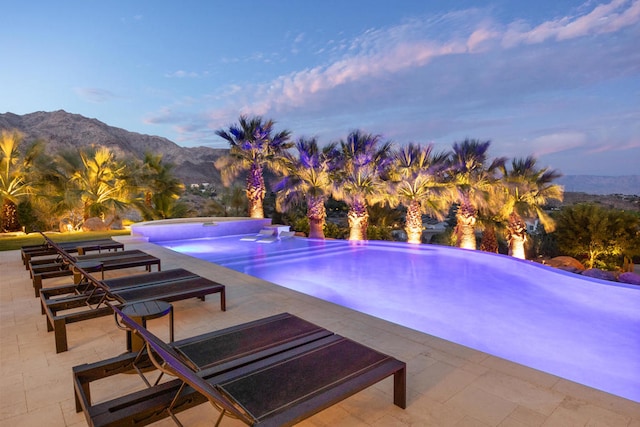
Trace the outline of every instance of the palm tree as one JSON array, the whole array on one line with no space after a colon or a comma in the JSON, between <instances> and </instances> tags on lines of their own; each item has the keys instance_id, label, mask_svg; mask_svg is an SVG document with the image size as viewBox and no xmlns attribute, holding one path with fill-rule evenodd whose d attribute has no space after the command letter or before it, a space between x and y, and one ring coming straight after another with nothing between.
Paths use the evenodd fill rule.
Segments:
<instances>
[{"instance_id":1,"label":"palm tree","mask_svg":"<svg viewBox=\"0 0 640 427\"><path fill-rule=\"evenodd\" d=\"M557 184L553 184L553 181L562 175L557 171L546 168L538 169L536 165L536 160L532 155L525 158L512 159L510 170L505 165L501 165L504 198L501 211L502 217L507 218L507 238L509 245L509 255L522 259L526 259L524 245L527 238L527 228L524 219L537 217L548 232L553 232L555 225L553 221L541 208L551 199L562 201L563 197L563 187Z\"/></svg>"},{"instance_id":2,"label":"palm tree","mask_svg":"<svg viewBox=\"0 0 640 427\"><path fill-rule=\"evenodd\" d=\"M221 193L216 196L216 199L210 200L205 207L205 214L212 216L221 216L228 217L230 214L230 209L233 208L234 216L239 216L239 212L242 210L246 211L247 207L247 201L243 187L235 185L234 186L223 188Z\"/></svg>"},{"instance_id":3,"label":"palm tree","mask_svg":"<svg viewBox=\"0 0 640 427\"><path fill-rule=\"evenodd\" d=\"M162 219L183 216L188 212L187 206L178 201L185 188L184 184L173 174L174 165L163 161L161 154L146 153L143 164L140 179L144 194L144 201L141 207L145 219Z\"/></svg>"},{"instance_id":4,"label":"palm tree","mask_svg":"<svg viewBox=\"0 0 640 427\"><path fill-rule=\"evenodd\" d=\"M82 196L84 219L91 217L102 216L107 213L126 208L131 199L128 193L127 182L124 178L126 171L126 167L122 162L118 162L113 153L107 147L100 147L93 149L83 150L79 152L83 167L75 172L72 178L79 185L83 192Z\"/></svg>"},{"instance_id":5,"label":"palm tree","mask_svg":"<svg viewBox=\"0 0 640 427\"><path fill-rule=\"evenodd\" d=\"M239 124L230 126L228 131L222 130L215 131L217 135L227 140L231 147L229 155L221 158L214 164L221 172L222 178L225 185L230 185L240 172L248 171L246 182L246 193L249 204L249 217L254 218L264 218L263 202L266 192L263 171L265 167L278 171L282 169L280 161L284 151L293 146L289 141L290 132L286 130L273 134L274 121L270 120L264 121L259 115L251 118L242 115L239 119Z\"/></svg>"},{"instance_id":6,"label":"palm tree","mask_svg":"<svg viewBox=\"0 0 640 427\"><path fill-rule=\"evenodd\" d=\"M324 239L324 227L326 216L325 202L331 194L332 185L331 174L338 154L335 142L320 149L316 138L300 138L295 144L298 154L297 158L290 154L286 156L286 162L285 177L276 186L277 195L276 200L278 211L286 210L296 203L305 200L307 205L306 215L309 221L310 230L309 237L313 238Z\"/></svg>"},{"instance_id":7,"label":"palm tree","mask_svg":"<svg viewBox=\"0 0 640 427\"><path fill-rule=\"evenodd\" d=\"M340 141L340 155L335 172L333 195L336 199L344 201L349 206L348 219L350 231L349 240L367 240L368 213L367 208L369 204L386 201L387 196L385 182L387 172L392 160L391 155L392 144L387 142L380 145L381 135L366 134L357 130L350 133L345 141Z\"/></svg>"},{"instance_id":8,"label":"palm tree","mask_svg":"<svg viewBox=\"0 0 640 427\"><path fill-rule=\"evenodd\" d=\"M77 182L73 180L74 173L82 168L82 163L78 151L73 150L59 151L54 158L50 166L43 172L42 181L42 189L43 199L47 199L51 209L51 213L59 218L63 218L70 222L72 228L77 228L82 222L84 215L82 204L82 191Z\"/></svg>"},{"instance_id":9,"label":"palm tree","mask_svg":"<svg viewBox=\"0 0 640 427\"><path fill-rule=\"evenodd\" d=\"M55 207L55 213L67 212L73 220L78 209L83 220L94 216L102 217L108 213L115 213L126 208L133 199L135 193L132 191L131 178L128 174L126 165L116 159L112 152L106 147L90 147L75 151L66 151L58 153L55 159L55 167L46 178L50 186L56 188L50 196Z\"/></svg>"},{"instance_id":10,"label":"palm tree","mask_svg":"<svg viewBox=\"0 0 640 427\"><path fill-rule=\"evenodd\" d=\"M487 153L491 141L482 142L474 139L466 139L463 141L454 143L448 170L450 182L456 189L455 198L458 204L456 215L457 224L456 229L457 242L459 247L469 249L476 249L475 231L478 215L478 210L484 208L489 202L497 190L498 181L496 177L496 171L507 159L498 157L488 164Z\"/></svg>"},{"instance_id":11,"label":"palm tree","mask_svg":"<svg viewBox=\"0 0 640 427\"><path fill-rule=\"evenodd\" d=\"M20 227L17 216L17 205L20 200L31 195L34 190L34 183L31 169L38 156L42 154L42 145L39 141L30 145L22 157L18 149L23 140L23 135L17 131L2 130L0 137L0 205L2 210L0 212L0 231L18 231Z\"/></svg>"},{"instance_id":12,"label":"palm tree","mask_svg":"<svg viewBox=\"0 0 640 427\"><path fill-rule=\"evenodd\" d=\"M442 221L451 202L451 194L443 178L444 170L447 165L448 153L433 153L433 144L423 146L411 143L396 151L391 174L393 191L390 200L392 205L401 204L407 208L405 227L409 243L420 244L423 226L422 221L422 214L430 214Z\"/></svg>"}]
</instances>

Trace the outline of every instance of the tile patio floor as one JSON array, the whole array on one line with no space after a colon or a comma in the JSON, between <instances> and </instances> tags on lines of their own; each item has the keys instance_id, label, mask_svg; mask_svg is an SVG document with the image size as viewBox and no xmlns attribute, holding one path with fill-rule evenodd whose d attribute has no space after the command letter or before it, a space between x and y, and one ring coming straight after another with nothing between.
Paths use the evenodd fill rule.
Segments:
<instances>
[{"instance_id":1,"label":"tile patio floor","mask_svg":"<svg viewBox=\"0 0 640 427\"><path fill-rule=\"evenodd\" d=\"M176 340L285 311L292 313L405 361L408 367L408 407L404 410L392 405L392 383L388 379L306 420L300 426L370 426L385 427L414 426L617 426L640 427L640 404L599 391L486 354L326 302L202 261L181 255L148 243L125 241L127 249L141 249L161 258L163 270L182 267L225 284L227 291L227 312L220 312L218 295L209 296L204 303L195 299L174 303ZM71 370L73 366L118 355L126 349L124 333L116 328L111 316L68 325L69 351L56 355L52 333L47 333L45 317L40 314L39 300L34 297L30 279L21 262L19 251L0 252L0 427L87 426L83 413L75 413ZM208 403L184 412L178 416L186 426L211 426L217 414ZM93 392L96 399L112 395L132 383L134 375L119 381L112 381ZM150 320L148 327L161 338L168 339L167 319ZM107 277L144 273L141 268L106 273ZM45 287L67 283L69 278L45 280ZM241 425L238 421L226 418L221 425L231 427ZM167 419L154 425L173 426L173 421Z\"/></svg>"}]
</instances>

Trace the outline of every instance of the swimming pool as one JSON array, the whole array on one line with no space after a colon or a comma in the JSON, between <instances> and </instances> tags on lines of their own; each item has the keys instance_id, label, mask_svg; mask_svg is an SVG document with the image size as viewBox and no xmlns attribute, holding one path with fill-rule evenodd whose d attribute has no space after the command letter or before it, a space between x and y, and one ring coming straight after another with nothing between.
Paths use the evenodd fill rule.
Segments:
<instances>
[{"instance_id":1,"label":"swimming pool","mask_svg":"<svg viewBox=\"0 0 640 427\"><path fill-rule=\"evenodd\" d=\"M214 238L156 242L164 247L211 262L356 310L626 398L640 402L640 289L627 285L585 278L530 262L494 254L433 245L412 245L379 241L357 242L295 238L268 244L240 240L241 235Z\"/></svg>"}]
</instances>

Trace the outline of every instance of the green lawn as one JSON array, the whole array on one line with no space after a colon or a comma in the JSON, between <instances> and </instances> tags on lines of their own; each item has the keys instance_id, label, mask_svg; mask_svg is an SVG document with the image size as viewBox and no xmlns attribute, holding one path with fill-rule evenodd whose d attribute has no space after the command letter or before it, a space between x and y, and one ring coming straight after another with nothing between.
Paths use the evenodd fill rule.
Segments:
<instances>
[{"instance_id":1,"label":"green lawn","mask_svg":"<svg viewBox=\"0 0 640 427\"><path fill-rule=\"evenodd\" d=\"M113 236L130 235L130 230L108 230L110 231L98 232L83 232L61 233L51 232L45 234L55 242L61 242L82 240L97 239ZM41 244L45 241L39 233L31 233L27 235L22 235L16 236L8 234L4 234L0 233L0 251L14 250L19 249L23 246Z\"/></svg>"}]
</instances>

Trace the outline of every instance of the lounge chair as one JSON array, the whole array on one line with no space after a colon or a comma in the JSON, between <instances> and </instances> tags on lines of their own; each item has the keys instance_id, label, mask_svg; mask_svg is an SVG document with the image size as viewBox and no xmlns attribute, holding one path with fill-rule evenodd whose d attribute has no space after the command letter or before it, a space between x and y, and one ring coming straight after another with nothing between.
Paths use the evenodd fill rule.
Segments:
<instances>
[{"instance_id":1,"label":"lounge chair","mask_svg":"<svg viewBox=\"0 0 640 427\"><path fill-rule=\"evenodd\" d=\"M66 324L109 315L113 312L104 302L109 301L117 305L153 300L159 300L169 302L193 298L204 300L206 295L219 293L221 310L226 311L226 295L224 285L194 274L182 269L166 271L102 281L97 279L89 273L79 268L80 271L88 282L83 289L79 290L79 285L70 285L41 290L40 295L42 311L47 317L47 331L54 331L56 350L57 354L68 350Z\"/></svg>"},{"instance_id":2,"label":"lounge chair","mask_svg":"<svg viewBox=\"0 0 640 427\"><path fill-rule=\"evenodd\" d=\"M179 378L102 403L91 403L90 382L131 370L134 355L125 355L88 365L75 366L73 370L77 412L83 410L90 426L123 425L146 425L170 416L177 421L176 413L207 401L220 411L217 426L225 415L235 416L248 425L269 426L281 426L292 425L390 376L394 375L394 403L403 409L406 405L406 364L287 313L169 344L163 342L122 313L117 307L113 309L124 325L143 338L147 347L146 357L162 372Z\"/></svg>"},{"instance_id":3,"label":"lounge chair","mask_svg":"<svg viewBox=\"0 0 640 427\"><path fill-rule=\"evenodd\" d=\"M41 290L41 295L49 302L56 301L62 301L62 298L82 296L89 298L97 294L104 295L103 289L106 288L111 292L115 292L123 289L143 286L154 284L198 278L201 276L181 268L152 272L147 274L133 275L109 279L104 279L99 282L103 285L99 288L93 281L84 279L78 283L49 287Z\"/></svg>"},{"instance_id":4,"label":"lounge chair","mask_svg":"<svg viewBox=\"0 0 640 427\"><path fill-rule=\"evenodd\" d=\"M80 281L81 276L75 267L79 265L84 265L85 269L90 270L93 268L102 272L110 270L138 267L145 267L146 271L150 271L154 264L160 272L161 268L161 260L156 257L139 250L132 250L79 256L74 257L63 251L59 250L61 258L53 262L39 263L31 261L31 273L34 289L35 296L38 297L43 285L41 280L57 277L74 276L74 282Z\"/></svg>"},{"instance_id":5,"label":"lounge chair","mask_svg":"<svg viewBox=\"0 0 640 427\"><path fill-rule=\"evenodd\" d=\"M59 247L63 249L68 253L77 253L83 255L89 252L96 251L100 252L104 251L119 250L124 250L124 244L109 238L101 239L84 240L68 242L61 242L57 243ZM40 245L35 245L23 246L21 249L21 257L26 269L29 270L29 261L37 257L42 257L46 256L57 255L58 251L45 241L45 243Z\"/></svg>"}]
</instances>

